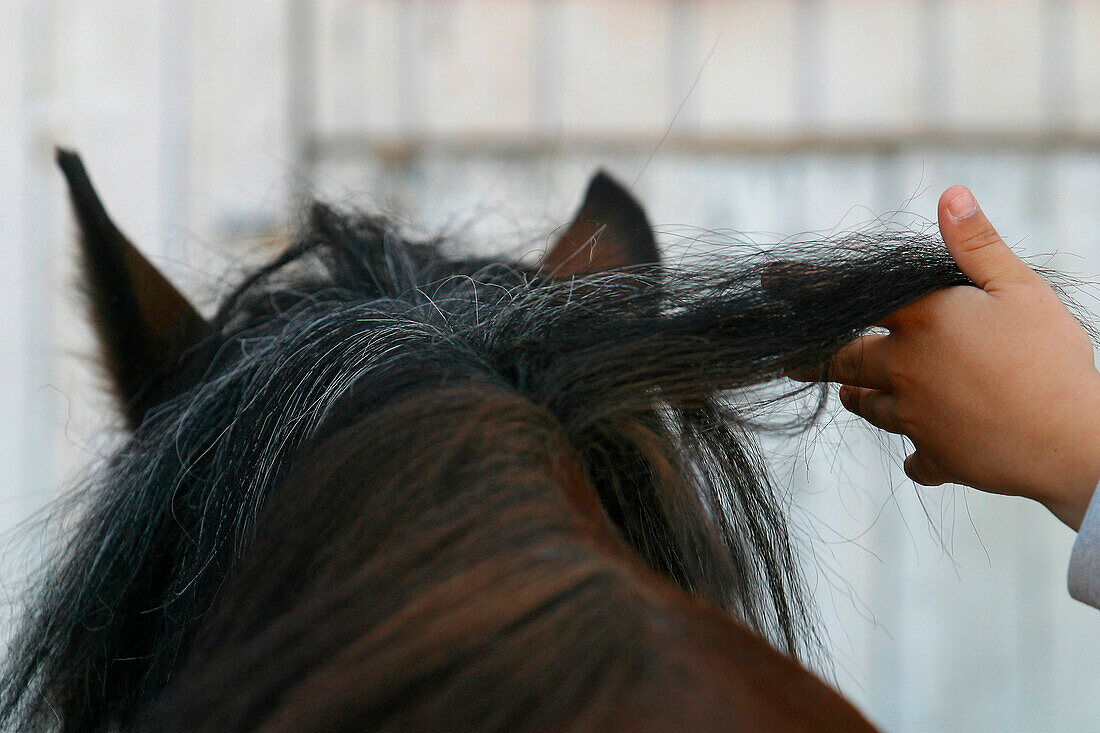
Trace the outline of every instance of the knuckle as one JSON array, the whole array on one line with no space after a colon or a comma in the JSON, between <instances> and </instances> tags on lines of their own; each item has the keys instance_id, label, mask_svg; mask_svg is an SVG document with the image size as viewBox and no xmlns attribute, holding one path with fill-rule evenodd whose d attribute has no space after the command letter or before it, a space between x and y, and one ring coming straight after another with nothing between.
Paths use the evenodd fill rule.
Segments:
<instances>
[{"instance_id":1,"label":"knuckle","mask_svg":"<svg viewBox=\"0 0 1100 733\"><path fill-rule=\"evenodd\" d=\"M941 485L947 481L946 474L941 468L939 464L934 458L927 457L923 459L922 484L929 486L936 486Z\"/></svg>"},{"instance_id":2,"label":"knuckle","mask_svg":"<svg viewBox=\"0 0 1100 733\"><path fill-rule=\"evenodd\" d=\"M861 413L865 415L869 421L882 429L888 416L881 401L870 395L866 395L862 401L861 408Z\"/></svg>"},{"instance_id":3,"label":"knuckle","mask_svg":"<svg viewBox=\"0 0 1100 733\"><path fill-rule=\"evenodd\" d=\"M858 378L859 373L859 361L857 357L857 351L851 345L837 354L830 366L830 370L832 374L846 380Z\"/></svg>"},{"instance_id":4,"label":"knuckle","mask_svg":"<svg viewBox=\"0 0 1100 733\"><path fill-rule=\"evenodd\" d=\"M958 241L970 253L976 253L998 245L1005 246L999 234L990 226L984 223L972 230L964 232Z\"/></svg>"},{"instance_id":5,"label":"knuckle","mask_svg":"<svg viewBox=\"0 0 1100 733\"><path fill-rule=\"evenodd\" d=\"M876 426L877 424L873 408L868 399L863 394L859 394L852 399L852 412Z\"/></svg>"},{"instance_id":6,"label":"knuckle","mask_svg":"<svg viewBox=\"0 0 1100 733\"><path fill-rule=\"evenodd\" d=\"M911 378L909 372L899 360L893 360L887 367L885 371L885 378L895 392L900 391L906 391L911 384Z\"/></svg>"},{"instance_id":7,"label":"knuckle","mask_svg":"<svg viewBox=\"0 0 1100 733\"><path fill-rule=\"evenodd\" d=\"M845 387L840 394L842 404L848 411L863 417L862 400L861 390L855 390Z\"/></svg>"}]
</instances>

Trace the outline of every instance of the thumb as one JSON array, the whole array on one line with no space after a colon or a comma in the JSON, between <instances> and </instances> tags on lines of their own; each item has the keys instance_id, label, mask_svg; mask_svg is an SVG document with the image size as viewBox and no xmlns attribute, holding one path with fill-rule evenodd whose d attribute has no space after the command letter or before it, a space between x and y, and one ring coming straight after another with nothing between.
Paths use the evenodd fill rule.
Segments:
<instances>
[{"instance_id":1,"label":"thumb","mask_svg":"<svg viewBox=\"0 0 1100 733\"><path fill-rule=\"evenodd\" d=\"M1029 279L1034 273L1004 242L980 208L972 193L965 186L952 186L941 195L938 210L939 226L948 250L961 270L978 287L989 290L989 286L1005 280Z\"/></svg>"}]
</instances>

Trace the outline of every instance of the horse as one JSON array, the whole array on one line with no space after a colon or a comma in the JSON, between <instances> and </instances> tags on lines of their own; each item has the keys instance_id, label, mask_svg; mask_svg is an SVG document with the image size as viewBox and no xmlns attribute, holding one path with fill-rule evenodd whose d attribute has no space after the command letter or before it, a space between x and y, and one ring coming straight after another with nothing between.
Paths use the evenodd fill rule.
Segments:
<instances>
[{"instance_id":1,"label":"horse","mask_svg":"<svg viewBox=\"0 0 1100 733\"><path fill-rule=\"evenodd\" d=\"M653 229L633 195L602 171L592 177L577 214L534 264L465 257L446 239L412 240L385 218L312 204L294 243L227 293L213 316L204 317L112 223L76 153L57 150L75 214L89 311L126 430L122 445L74 493L74 523L40 573L7 660L0 695L0 726L68 731L171 730L871 730L867 719L807 666L820 650L788 531L782 499L755 439L772 399L752 397L754 387L778 384L791 369L820 368L834 351L889 313L933 290L967 282L936 239L916 233L868 234L678 267L662 263Z\"/></svg>"}]
</instances>

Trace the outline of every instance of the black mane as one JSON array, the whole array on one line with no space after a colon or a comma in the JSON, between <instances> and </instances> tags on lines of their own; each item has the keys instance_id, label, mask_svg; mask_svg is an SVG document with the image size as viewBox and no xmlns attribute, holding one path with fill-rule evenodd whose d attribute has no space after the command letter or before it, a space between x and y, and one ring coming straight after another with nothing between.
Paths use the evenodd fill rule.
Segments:
<instances>
[{"instance_id":1,"label":"black mane","mask_svg":"<svg viewBox=\"0 0 1100 733\"><path fill-rule=\"evenodd\" d=\"M137 430L80 493L81 519L39 584L5 670L0 724L49 724L56 709L68 730L130 724L181 668L236 563L248 554L266 501L302 458L356 421L405 400L472 385L510 394L548 413L579 457L617 531L650 565L688 591L727 609L792 656L813 654L813 636L786 529L782 503L753 440L758 406L731 391L777 381L787 369L823 364L834 350L887 314L938 288L967 282L936 238L912 233L858 234L761 253L735 254L687 269L643 267L558 281L535 269L444 257L445 242L408 242L385 221L316 207L294 246L227 296L204 339L184 355L168 400L149 409Z\"/></svg>"}]
</instances>

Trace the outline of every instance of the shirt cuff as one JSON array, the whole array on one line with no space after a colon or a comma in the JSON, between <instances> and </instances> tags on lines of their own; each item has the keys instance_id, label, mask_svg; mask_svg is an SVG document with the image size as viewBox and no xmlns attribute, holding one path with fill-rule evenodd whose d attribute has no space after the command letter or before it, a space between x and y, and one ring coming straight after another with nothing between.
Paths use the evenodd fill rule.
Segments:
<instances>
[{"instance_id":1,"label":"shirt cuff","mask_svg":"<svg viewBox=\"0 0 1100 733\"><path fill-rule=\"evenodd\" d=\"M1093 495L1073 545L1068 572L1068 591L1074 599L1100 609L1100 485Z\"/></svg>"}]
</instances>

